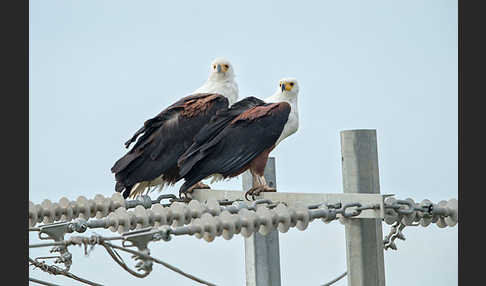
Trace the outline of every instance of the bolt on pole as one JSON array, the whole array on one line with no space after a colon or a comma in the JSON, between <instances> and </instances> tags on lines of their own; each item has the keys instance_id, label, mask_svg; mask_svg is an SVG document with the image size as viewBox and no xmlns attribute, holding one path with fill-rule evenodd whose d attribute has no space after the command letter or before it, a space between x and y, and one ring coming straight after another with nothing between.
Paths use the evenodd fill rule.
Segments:
<instances>
[{"instance_id":1,"label":"bolt on pole","mask_svg":"<svg viewBox=\"0 0 486 286\"><path fill-rule=\"evenodd\" d=\"M246 286L281 286L279 250L279 238L278 231L277 228L266 235L262 235L258 232L256 232L251 236L245 239L245 255L246 277ZM264 173L265 180L270 187L276 188L275 157L269 157ZM248 191L252 186L252 177L249 171L243 173L242 187L244 192Z\"/></svg>"},{"instance_id":2,"label":"bolt on pole","mask_svg":"<svg viewBox=\"0 0 486 286\"><path fill-rule=\"evenodd\" d=\"M351 218L346 220L345 227L348 286L385 286L385 281L382 224L381 219L362 218L358 219ZM379 180L377 146L376 130L346 130L340 132L341 138L343 193L367 193L380 194Z\"/></svg>"}]
</instances>

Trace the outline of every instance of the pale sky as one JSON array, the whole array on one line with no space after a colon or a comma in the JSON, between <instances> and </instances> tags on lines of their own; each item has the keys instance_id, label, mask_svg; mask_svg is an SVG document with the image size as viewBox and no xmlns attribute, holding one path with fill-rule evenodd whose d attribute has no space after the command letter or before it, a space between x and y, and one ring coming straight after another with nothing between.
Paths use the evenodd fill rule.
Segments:
<instances>
[{"instance_id":1,"label":"pale sky","mask_svg":"<svg viewBox=\"0 0 486 286\"><path fill-rule=\"evenodd\" d=\"M211 61L221 55L233 62L241 98L252 95L263 98L272 95L282 77L297 77L300 86L299 103L300 126L298 132L283 141L271 155L277 158L277 185L280 192L342 192L339 131L351 129L377 129L381 192L403 199L410 197L419 202L426 199L436 202L458 197L458 112L457 1L445 0L299 1L93 1L50 1L30 0L29 85L29 199L36 204L45 199L57 201L64 196L74 200L81 195L92 199L97 193L109 197L114 191L114 175L109 171L114 162L127 151L122 144L149 118L198 87L207 79ZM404 231L406 241L397 241L398 251L385 251L386 285L457 285L457 255L458 227L441 229L432 224L428 227L407 227ZM346 269L344 226L337 222L326 224L316 220L304 231L292 230L279 236L282 285L320 285L336 277ZM169 242L150 243L151 254L201 278L220 285L245 285L244 242L239 235L228 241L220 237L211 243L191 237L175 237ZM104 285L196 285L191 281L157 264L146 279L135 278L119 267L101 247L96 247L89 257L84 257L82 248L70 248L73 255L72 273ZM63 285L80 285L76 281L43 273L38 269L29 271L29 276ZM241 178L212 185L216 189L241 189ZM29 251L32 257L48 255L48 248ZM99 235L114 235L109 230L96 230ZM167 191L177 194L180 183ZM333 285L347 285L346 278ZM384 236L391 226L383 224ZM30 243L39 242L32 233Z\"/></svg>"}]
</instances>

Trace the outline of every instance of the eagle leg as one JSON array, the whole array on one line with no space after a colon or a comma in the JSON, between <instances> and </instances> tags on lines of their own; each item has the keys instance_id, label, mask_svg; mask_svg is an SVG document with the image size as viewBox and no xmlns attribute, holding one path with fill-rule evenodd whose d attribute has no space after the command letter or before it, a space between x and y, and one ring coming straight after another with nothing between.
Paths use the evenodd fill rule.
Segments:
<instances>
[{"instance_id":1,"label":"eagle leg","mask_svg":"<svg viewBox=\"0 0 486 286\"><path fill-rule=\"evenodd\" d=\"M252 199L253 200L257 199L255 197L259 195L262 192L276 192L276 188L272 188L266 185L263 186L259 186L251 189L245 193L245 197L248 201L248 195L251 195Z\"/></svg>"}]
</instances>

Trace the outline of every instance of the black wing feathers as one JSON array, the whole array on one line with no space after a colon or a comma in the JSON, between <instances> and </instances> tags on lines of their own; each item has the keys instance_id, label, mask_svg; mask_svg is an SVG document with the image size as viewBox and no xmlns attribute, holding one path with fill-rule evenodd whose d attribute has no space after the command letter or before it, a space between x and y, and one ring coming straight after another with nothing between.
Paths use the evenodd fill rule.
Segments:
<instances>
[{"instance_id":1,"label":"black wing feathers","mask_svg":"<svg viewBox=\"0 0 486 286\"><path fill-rule=\"evenodd\" d=\"M127 147L133 142L137 141L130 151L116 162L111 170L114 174L117 181L116 190L130 187L139 182L152 180L161 175L166 179L173 182L178 178L177 158L191 145L195 135L217 112L228 108L228 99L222 95L205 93L193 95L183 98L167 108L156 116L146 121L144 126L137 131L132 138L125 143Z\"/></svg>"},{"instance_id":2,"label":"black wing feathers","mask_svg":"<svg viewBox=\"0 0 486 286\"><path fill-rule=\"evenodd\" d=\"M193 156L203 147L207 149L208 147L207 143L223 130L234 118L253 107L264 105L265 102L255 97L248 97L233 104L230 108L217 113L210 121L210 122L203 127L194 138L194 142L184 153L178 160L178 166L182 165L184 161ZM184 166L186 170L194 165L189 163ZM194 158L191 162L195 162L199 159Z\"/></svg>"},{"instance_id":3,"label":"black wing feathers","mask_svg":"<svg viewBox=\"0 0 486 286\"><path fill-rule=\"evenodd\" d=\"M217 173L222 174L225 178L233 175L249 164L255 158L264 151L270 148L275 144L282 132L290 112L290 105L285 102L274 104L265 104L250 108L236 117L226 121L224 128L217 128L221 131L215 135L208 136L209 140L202 143L200 142L198 147L192 150L189 155L187 151L182 157L185 160L179 160L180 176L185 178L185 182L179 191L183 192L199 181L213 174ZM211 126L206 126L205 129L211 129Z\"/></svg>"}]
</instances>

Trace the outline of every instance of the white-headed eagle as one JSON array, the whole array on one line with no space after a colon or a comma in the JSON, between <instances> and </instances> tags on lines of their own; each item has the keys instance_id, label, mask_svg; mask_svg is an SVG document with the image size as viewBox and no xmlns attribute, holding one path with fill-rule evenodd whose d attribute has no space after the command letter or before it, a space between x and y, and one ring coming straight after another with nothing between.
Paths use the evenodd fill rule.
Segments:
<instances>
[{"instance_id":1,"label":"white-headed eagle","mask_svg":"<svg viewBox=\"0 0 486 286\"><path fill-rule=\"evenodd\" d=\"M299 89L297 80L292 78L285 78L279 81L279 88L275 94L263 101L254 97L248 97L232 105L229 109L214 116L208 124L204 126L194 139L194 143L190 146L178 160L179 171L185 182L180 189L180 195L193 190L195 184L201 180L212 176L218 180L235 177L249 169L253 177L253 187L245 195L256 195L263 191L277 191L268 186L264 178L264 171L270 152L284 139L297 131L298 123L297 97Z\"/></svg>"},{"instance_id":2,"label":"white-headed eagle","mask_svg":"<svg viewBox=\"0 0 486 286\"><path fill-rule=\"evenodd\" d=\"M234 79L235 75L232 65L228 60L217 58L211 64L211 70L208 80L199 88L195 90L192 94L181 99L165 109L156 116L146 121L143 126L125 143L127 149L131 143L137 141L130 151L116 162L111 170L115 175L116 182L115 190L123 193L124 198L133 197L144 192L149 187L158 186L160 191L165 185L172 185L180 179L177 160L193 142L193 138L200 130L218 111L227 110L228 106L236 102L238 98L238 86ZM199 188L206 186L200 182L196 182Z\"/></svg>"}]
</instances>

